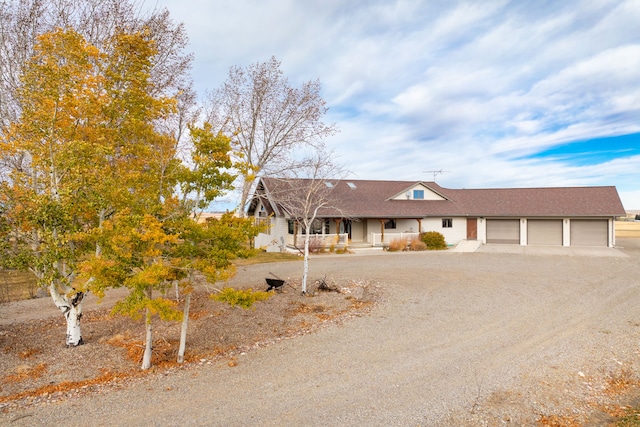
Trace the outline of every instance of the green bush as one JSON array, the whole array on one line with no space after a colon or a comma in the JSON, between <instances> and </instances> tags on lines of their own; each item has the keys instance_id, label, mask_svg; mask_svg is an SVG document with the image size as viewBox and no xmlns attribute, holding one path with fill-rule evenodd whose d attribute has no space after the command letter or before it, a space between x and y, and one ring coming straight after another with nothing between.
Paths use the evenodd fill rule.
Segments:
<instances>
[{"instance_id":1,"label":"green bush","mask_svg":"<svg viewBox=\"0 0 640 427\"><path fill-rule=\"evenodd\" d=\"M236 289L229 287L225 287L217 294L210 295L211 298L217 301L229 303L232 307L239 306L245 308L253 308L253 304L257 301L263 301L268 299L273 294L263 291L253 291L251 288L247 289Z\"/></svg>"},{"instance_id":2,"label":"green bush","mask_svg":"<svg viewBox=\"0 0 640 427\"><path fill-rule=\"evenodd\" d=\"M434 231L430 231L428 232L424 232L420 234L420 240L426 244L428 250L438 250L447 249L447 245L444 237L441 233Z\"/></svg>"}]
</instances>

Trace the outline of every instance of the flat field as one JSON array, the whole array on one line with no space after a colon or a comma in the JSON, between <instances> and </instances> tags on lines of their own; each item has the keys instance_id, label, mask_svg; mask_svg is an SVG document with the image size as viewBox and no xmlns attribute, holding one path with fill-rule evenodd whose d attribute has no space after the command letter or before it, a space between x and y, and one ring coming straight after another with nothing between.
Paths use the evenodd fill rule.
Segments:
<instances>
[{"instance_id":1,"label":"flat field","mask_svg":"<svg viewBox=\"0 0 640 427\"><path fill-rule=\"evenodd\" d=\"M636 221L616 221L615 227L616 229L616 237L631 238L640 238L640 221L634 222Z\"/></svg>"}]
</instances>

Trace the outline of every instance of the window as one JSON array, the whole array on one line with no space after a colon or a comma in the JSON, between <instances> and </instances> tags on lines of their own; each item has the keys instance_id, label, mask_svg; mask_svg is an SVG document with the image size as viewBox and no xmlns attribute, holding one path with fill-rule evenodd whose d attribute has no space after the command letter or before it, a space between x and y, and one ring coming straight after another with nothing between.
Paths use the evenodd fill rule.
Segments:
<instances>
[{"instance_id":1,"label":"window","mask_svg":"<svg viewBox=\"0 0 640 427\"><path fill-rule=\"evenodd\" d=\"M424 198L424 190L413 190L413 199L419 200L423 200Z\"/></svg>"},{"instance_id":2,"label":"window","mask_svg":"<svg viewBox=\"0 0 640 427\"><path fill-rule=\"evenodd\" d=\"M329 221L324 221L316 219L312 224L311 227L311 233L309 234L323 234L323 230L325 234L329 234Z\"/></svg>"},{"instance_id":3,"label":"window","mask_svg":"<svg viewBox=\"0 0 640 427\"><path fill-rule=\"evenodd\" d=\"M386 220L384 224L384 229L396 229L396 220L394 219L390 219L392 220Z\"/></svg>"},{"instance_id":4,"label":"window","mask_svg":"<svg viewBox=\"0 0 640 427\"><path fill-rule=\"evenodd\" d=\"M452 219L450 218L443 218L442 221L442 228L452 228Z\"/></svg>"},{"instance_id":5,"label":"window","mask_svg":"<svg viewBox=\"0 0 640 427\"><path fill-rule=\"evenodd\" d=\"M326 221L316 219L312 224L310 234L323 234L323 229L325 234L329 234L329 228L330 224L329 220L324 220ZM288 219L288 234L292 235L295 234L296 226L296 221L292 219ZM297 228L299 234L305 234L305 229L303 224L299 223Z\"/></svg>"}]
</instances>

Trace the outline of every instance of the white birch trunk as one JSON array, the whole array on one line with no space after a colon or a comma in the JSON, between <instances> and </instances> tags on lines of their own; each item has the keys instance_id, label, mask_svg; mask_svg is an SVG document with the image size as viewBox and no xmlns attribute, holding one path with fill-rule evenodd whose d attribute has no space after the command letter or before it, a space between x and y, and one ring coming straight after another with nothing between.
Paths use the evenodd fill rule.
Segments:
<instances>
[{"instance_id":1,"label":"white birch trunk","mask_svg":"<svg viewBox=\"0 0 640 427\"><path fill-rule=\"evenodd\" d=\"M304 253L303 269L302 288L302 294L305 295L307 291L307 282L309 265L309 228L307 225L305 234Z\"/></svg>"},{"instance_id":2,"label":"white birch trunk","mask_svg":"<svg viewBox=\"0 0 640 427\"><path fill-rule=\"evenodd\" d=\"M183 313L183 318L181 327L181 331L179 347L177 362L181 364L184 362L184 357L186 346L186 340L188 325L188 320L189 314L191 293L190 292L185 295L185 303Z\"/></svg>"},{"instance_id":3,"label":"white birch trunk","mask_svg":"<svg viewBox=\"0 0 640 427\"><path fill-rule=\"evenodd\" d=\"M81 345L84 343L82 337L80 323L82 316L82 304L84 296L84 292L79 292L71 297L60 294L55 284L50 284L49 289L50 293L55 305L63 314L66 320L66 343L67 347L73 347Z\"/></svg>"},{"instance_id":4,"label":"white birch trunk","mask_svg":"<svg viewBox=\"0 0 640 427\"><path fill-rule=\"evenodd\" d=\"M151 368L152 347L153 335L151 319L151 311L147 307L145 316L146 330L145 349L142 362L142 369L145 370Z\"/></svg>"}]
</instances>

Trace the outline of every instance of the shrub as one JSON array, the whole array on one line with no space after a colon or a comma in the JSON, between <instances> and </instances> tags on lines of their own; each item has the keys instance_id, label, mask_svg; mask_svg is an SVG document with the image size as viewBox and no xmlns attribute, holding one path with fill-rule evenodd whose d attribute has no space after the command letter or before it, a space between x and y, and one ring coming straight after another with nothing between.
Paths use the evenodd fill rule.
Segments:
<instances>
[{"instance_id":1,"label":"shrub","mask_svg":"<svg viewBox=\"0 0 640 427\"><path fill-rule=\"evenodd\" d=\"M338 254L349 254L353 253L349 248L347 245L344 246L335 250L335 253Z\"/></svg>"},{"instance_id":2,"label":"shrub","mask_svg":"<svg viewBox=\"0 0 640 427\"><path fill-rule=\"evenodd\" d=\"M438 250L447 249L446 241L444 237L441 233L434 231L430 231L428 232L424 232L420 234L420 240L425 243L428 250Z\"/></svg>"},{"instance_id":3,"label":"shrub","mask_svg":"<svg viewBox=\"0 0 640 427\"><path fill-rule=\"evenodd\" d=\"M310 237L309 244L309 253L317 254L323 252L324 250L323 239L316 237Z\"/></svg>"},{"instance_id":4,"label":"shrub","mask_svg":"<svg viewBox=\"0 0 640 427\"><path fill-rule=\"evenodd\" d=\"M395 239L394 239L389 243L388 250L392 252L405 250L407 245L406 239L401 238L397 238Z\"/></svg>"},{"instance_id":5,"label":"shrub","mask_svg":"<svg viewBox=\"0 0 640 427\"><path fill-rule=\"evenodd\" d=\"M256 301L260 301L267 300L272 294L268 292L260 291L253 291L251 288L247 289L236 289L229 287L225 287L217 294L210 295L211 298L217 301L229 303L233 307L239 306L246 309L251 308Z\"/></svg>"},{"instance_id":6,"label":"shrub","mask_svg":"<svg viewBox=\"0 0 640 427\"><path fill-rule=\"evenodd\" d=\"M410 243L410 247L411 251L423 251L427 249L427 245L418 237L414 237L411 241Z\"/></svg>"}]
</instances>

